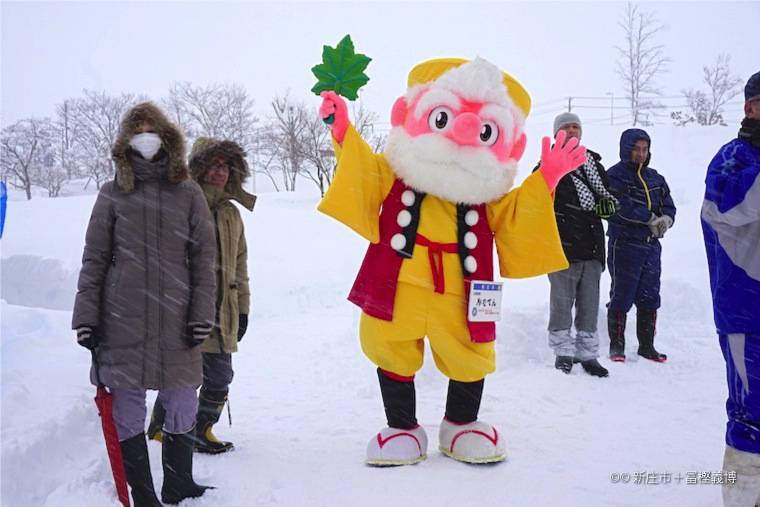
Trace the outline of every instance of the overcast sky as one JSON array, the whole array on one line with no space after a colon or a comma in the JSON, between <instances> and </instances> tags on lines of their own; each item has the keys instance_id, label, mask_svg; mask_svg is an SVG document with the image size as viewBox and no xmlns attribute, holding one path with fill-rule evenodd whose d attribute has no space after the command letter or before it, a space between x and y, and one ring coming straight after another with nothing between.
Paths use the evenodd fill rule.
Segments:
<instances>
[{"instance_id":1,"label":"overcast sky","mask_svg":"<svg viewBox=\"0 0 760 507\"><path fill-rule=\"evenodd\" d=\"M608 122L610 117L610 94L619 99L625 92L614 70L618 55L613 46L623 44L623 31L617 24L626 7L625 2L483 2L467 1L445 2L317 2L253 1L224 2L168 1L32 2L3 0L0 4L1 51L0 120L4 126L27 116L53 116L56 104L87 89L144 94L156 100L166 95L172 81L188 81L202 86L218 82L242 83L255 101L258 114L266 114L270 100L288 90L300 100L320 103L309 91L315 80L309 69L320 61L323 44L334 45L346 34L351 34L356 50L373 58L366 72L371 81L359 92L364 104L386 122L394 99L404 93L407 73L417 63L434 57L486 58L521 81L533 99L533 122L548 123L567 105L566 96L598 98L575 100L586 122ZM723 51L732 55L732 70L744 80L760 69L757 41L760 1L667 2L640 2L641 10L654 13L664 27L657 39L672 60L672 71L660 80L666 97L676 97L684 87L702 88L702 68ZM624 102L615 100L615 107L624 108ZM671 105L679 99L665 99Z\"/></svg>"}]
</instances>

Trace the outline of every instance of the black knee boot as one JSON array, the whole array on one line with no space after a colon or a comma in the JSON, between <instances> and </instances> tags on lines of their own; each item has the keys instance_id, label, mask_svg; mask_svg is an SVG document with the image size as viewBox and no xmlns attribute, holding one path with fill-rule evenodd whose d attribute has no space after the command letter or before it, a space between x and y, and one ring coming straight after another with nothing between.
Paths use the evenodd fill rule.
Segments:
<instances>
[{"instance_id":1,"label":"black knee boot","mask_svg":"<svg viewBox=\"0 0 760 507\"><path fill-rule=\"evenodd\" d=\"M446 419L454 423L466 424L477 420L484 386L484 378L479 381L473 382L461 382L453 380L449 381L445 415Z\"/></svg>"},{"instance_id":2,"label":"black knee boot","mask_svg":"<svg viewBox=\"0 0 760 507\"><path fill-rule=\"evenodd\" d=\"M162 432L166 411L157 397L155 402L147 432L147 438L161 442L162 438Z\"/></svg>"},{"instance_id":3,"label":"black knee boot","mask_svg":"<svg viewBox=\"0 0 760 507\"><path fill-rule=\"evenodd\" d=\"M164 431L162 438L162 460L164 476L164 480L161 493L163 502L169 504L176 504L187 498L196 498L202 496L207 489L213 489L212 487L199 485L194 482L192 469L194 437L194 433L192 429L188 433L174 434Z\"/></svg>"},{"instance_id":4,"label":"black knee boot","mask_svg":"<svg viewBox=\"0 0 760 507\"><path fill-rule=\"evenodd\" d=\"M610 350L609 348L610 358L612 361L623 362L625 359L625 338L624 334L626 325L626 314L609 309L607 315L608 327L608 331L610 339Z\"/></svg>"},{"instance_id":5,"label":"black knee boot","mask_svg":"<svg viewBox=\"0 0 760 507\"><path fill-rule=\"evenodd\" d=\"M653 343L656 332L656 324L657 310L637 310L637 335L639 342L638 355L650 360L657 362L663 362L667 360L667 356L660 353L654 348Z\"/></svg>"},{"instance_id":6,"label":"black knee boot","mask_svg":"<svg viewBox=\"0 0 760 507\"><path fill-rule=\"evenodd\" d=\"M195 443L195 450L202 453L211 454L218 454L234 449L232 442L225 441L221 441L213 434L212 429L213 425L217 423L227 399L227 391L213 391L202 388L199 395L199 406L196 420Z\"/></svg>"},{"instance_id":7,"label":"black knee boot","mask_svg":"<svg viewBox=\"0 0 760 507\"><path fill-rule=\"evenodd\" d=\"M134 507L159 507L162 505L159 501L155 493L152 476L150 468L146 440L144 432L121 442L120 445L125 471L127 482L131 488L131 494Z\"/></svg>"},{"instance_id":8,"label":"black knee boot","mask_svg":"<svg viewBox=\"0 0 760 507\"><path fill-rule=\"evenodd\" d=\"M377 370L388 426L393 428L408 429L417 426L416 411L416 396L414 381L403 381L394 379L387 375L379 368Z\"/></svg>"}]
</instances>

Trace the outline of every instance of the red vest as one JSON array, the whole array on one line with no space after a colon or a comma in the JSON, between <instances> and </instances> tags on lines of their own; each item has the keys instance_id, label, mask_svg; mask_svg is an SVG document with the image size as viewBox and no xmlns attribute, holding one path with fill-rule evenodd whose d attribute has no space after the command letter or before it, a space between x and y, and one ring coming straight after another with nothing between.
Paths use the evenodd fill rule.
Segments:
<instances>
[{"instance_id":1,"label":"red vest","mask_svg":"<svg viewBox=\"0 0 760 507\"><path fill-rule=\"evenodd\" d=\"M397 178L382 206L379 221L380 241L376 244L370 244L348 299L370 316L391 322L393 316L396 290L402 262L413 255L417 236L416 231L419 224L421 203L426 194L413 190ZM485 204L475 205L457 205L457 249L463 273L465 298L469 299L470 284L474 280L493 281L493 235L487 220ZM495 322L467 322L472 342L489 342L495 340ZM465 245L472 243L468 234L474 234L477 242L471 250ZM431 252L439 247L444 245L432 244L429 248ZM407 224L402 226L399 222Z\"/></svg>"}]
</instances>

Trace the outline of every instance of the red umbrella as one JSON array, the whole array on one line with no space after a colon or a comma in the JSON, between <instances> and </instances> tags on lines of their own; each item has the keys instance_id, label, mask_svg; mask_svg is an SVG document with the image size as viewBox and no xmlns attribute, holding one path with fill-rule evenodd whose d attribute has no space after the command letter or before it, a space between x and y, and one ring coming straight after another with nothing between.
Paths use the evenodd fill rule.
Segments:
<instances>
[{"instance_id":1,"label":"red umbrella","mask_svg":"<svg viewBox=\"0 0 760 507\"><path fill-rule=\"evenodd\" d=\"M95 398L94 399L100 415L105 439L107 453L109 458L116 488L118 497L124 507L130 507L130 503L123 460L112 411L112 395L100 381L99 376L99 366L95 352L92 352L94 367L98 384Z\"/></svg>"}]
</instances>

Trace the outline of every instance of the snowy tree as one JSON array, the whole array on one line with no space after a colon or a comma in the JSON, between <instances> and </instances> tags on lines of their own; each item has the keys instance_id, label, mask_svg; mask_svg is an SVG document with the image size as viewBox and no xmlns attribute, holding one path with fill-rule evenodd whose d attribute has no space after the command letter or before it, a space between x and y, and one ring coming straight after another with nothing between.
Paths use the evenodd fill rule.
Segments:
<instances>
[{"instance_id":1,"label":"snowy tree","mask_svg":"<svg viewBox=\"0 0 760 507\"><path fill-rule=\"evenodd\" d=\"M45 161L45 156L49 155L49 148L53 140L53 127L51 121L47 118L26 118L18 121L3 129L0 133L0 169L2 173L2 180L16 188L23 189L28 200L32 199L31 187L39 181L38 176Z\"/></svg>"},{"instance_id":2,"label":"snowy tree","mask_svg":"<svg viewBox=\"0 0 760 507\"><path fill-rule=\"evenodd\" d=\"M664 106L651 97L661 95L661 90L657 83L657 78L669 70L670 59L664 55L664 46L656 44L655 40L657 35L663 27L655 18L654 13L640 12L638 5L628 2L625 13L617 24L625 31L624 44L615 47L620 55L617 65L616 72L624 83L626 97L629 102L632 120L634 126L642 123L642 117L646 117L648 113L656 114Z\"/></svg>"},{"instance_id":3,"label":"snowy tree","mask_svg":"<svg viewBox=\"0 0 760 507\"><path fill-rule=\"evenodd\" d=\"M123 93L117 96L103 91L92 91L86 89L82 92L85 96L66 100L64 106L59 105L58 110L65 106L66 114L70 114L69 128L77 133L74 142L76 146L71 152L76 158L74 162L79 167L83 169L85 175L95 182L98 189L103 182L111 178L115 173L115 167L111 155L111 149L118 135L120 123L125 114L138 102L146 100L146 98L129 93Z\"/></svg>"},{"instance_id":4,"label":"snowy tree","mask_svg":"<svg viewBox=\"0 0 760 507\"><path fill-rule=\"evenodd\" d=\"M675 125L680 125L691 122L695 122L701 125L726 125L723 119L723 110L727 102L739 93L742 89L743 80L738 75L732 75L730 68L730 55L723 53L717 56L712 66L703 66L703 80L707 85L709 89L708 93L690 88L681 90L687 102L687 113L678 112L671 115L675 119L676 113L679 118Z\"/></svg>"},{"instance_id":5,"label":"snowy tree","mask_svg":"<svg viewBox=\"0 0 760 507\"><path fill-rule=\"evenodd\" d=\"M162 101L170 116L184 131L189 141L201 136L207 136L232 141L240 145L249 154L254 146L254 136L257 120L253 111L254 103L242 85L226 83L214 84L204 87L194 85L188 82L175 82L171 84L168 97Z\"/></svg>"}]
</instances>

